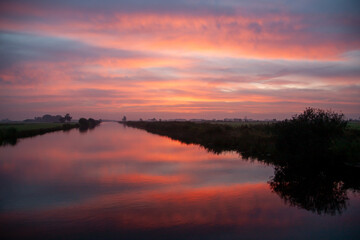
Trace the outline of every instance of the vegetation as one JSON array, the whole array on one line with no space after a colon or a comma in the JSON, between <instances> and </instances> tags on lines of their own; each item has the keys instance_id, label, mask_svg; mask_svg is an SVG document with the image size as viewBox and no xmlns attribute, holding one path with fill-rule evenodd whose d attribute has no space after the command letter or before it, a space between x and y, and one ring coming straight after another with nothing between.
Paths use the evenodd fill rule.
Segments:
<instances>
[{"instance_id":1,"label":"vegetation","mask_svg":"<svg viewBox=\"0 0 360 240\"><path fill-rule=\"evenodd\" d=\"M261 158L261 156L271 151L270 149L274 147L272 135L271 126L267 124L257 125L256 126L246 125L233 126L221 124L186 122L144 122L146 121L136 122L129 121L125 123L128 126L143 129L149 132L172 138L188 144L200 144L210 151L217 153L234 150L239 152L247 156L251 156Z\"/></svg>"},{"instance_id":2,"label":"vegetation","mask_svg":"<svg viewBox=\"0 0 360 240\"><path fill-rule=\"evenodd\" d=\"M64 117L60 115L55 115L55 116L48 114L46 114L41 117L36 117L33 119L27 119L23 122L38 122L36 123L42 122L55 123L59 123L70 122L72 118L68 112Z\"/></svg>"},{"instance_id":3,"label":"vegetation","mask_svg":"<svg viewBox=\"0 0 360 240\"><path fill-rule=\"evenodd\" d=\"M349 121L347 125L347 128L350 129L360 130L360 121Z\"/></svg>"},{"instance_id":4,"label":"vegetation","mask_svg":"<svg viewBox=\"0 0 360 240\"><path fill-rule=\"evenodd\" d=\"M291 160L293 164L308 162L312 164L318 163L323 165L325 160L326 164L342 162L351 163L355 163L360 162L360 131L353 128L347 128L347 123L344 119L343 115L332 112L309 108L305 110L302 114L294 116L291 120L287 120L275 123L261 123L225 124L185 122L129 122L123 123L129 126L146 130L153 133L169 137L187 143L200 144L210 151L217 153L229 150L240 152L244 158L255 158L272 163L281 164L286 164Z\"/></svg>"},{"instance_id":5,"label":"vegetation","mask_svg":"<svg viewBox=\"0 0 360 240\"><path fill-rule=\"evenodd\" d=\"M310 149L327 149L335 139L340 138L344 133L347 123L344 119L343 114L334 113L334 112L317 109L308 108L301 115L296 115L290 120L286 120L277 124L278 135L279 137L278 142L280 147L290 151L302 151Z\"/></svg>"},{"instance_id":6,"label":"vegetation","mask_svg":"<svg viewBox=\"0 0 360 240\"><path fill-rule=\"evenodd\" d=\"M200 144L210 151L217 153L229 150L240 152L245 158L255 158L280 164L282 160L287 161L290 159L300 161L314 160L319 161L324 159L333 161L339 161L340 156L342 162L355 162L360 160L359 157L360 147L357 143L360 139L360 131L352 128L347 128L347 123L344 119L343 115L330 111L326 111L318 109L309 108L299 115L295 115L292 119L274 123L238 124L227 124L184 122L147 122L141 121L137 122L129 121L125 123L128 126L143 129L149 132L169 137L173 139L188 143Z\"/></svg>"},{"instance_id":7,"label":"vegetation","mask_svg":"<svg viewBox=\"0 0 360 240\"><path fill-rule=\"evenodd\" d=\"M0 124L0 145L4 145L9 144L15 145L19 138L33 137L34 136L56 131L67 131L74 128L79 128L80 131L87 131L88 129L92 129L99 125L102 122L99 120L95 120L91 118L87 119L81 118L78 123L68 123L48 122L32 123L34 122L14 123ZM65 114L64 121L69 121L73 118L69 114Z\"/></svg>"},{"instance_id":8,"label":"vegetation","mask_svg":"<svg viewBox=\"0 0 360 240\"><path fill-rule=\"evenodd\" d=\"M15 124L0 124L0 145L6 144L10 144L14 145L17 141L17 139L21 138L32 137L37 135L41 135L47 133L61 130L66 131L75 128L79 127L79 125L75 123L65 123L67 124L59 123L19 123Z\"/></svg>"},{"instance_id":9,"label":"vegetation","mask_svg":"<svg viewBox=\"0 0 360 240\"><path fill-rule=\"evenodd\" d=\"M290 158L294 161L300 161L301 165L305 160L309 161L313 161L312 164L318 163L323 165L325 160L327 165L332 161L347 161L351 159L344 159L343 156L339 156L339 153L336 149L336 145L339 140L349 140L345 134L347 123L344 119L344 115L330 111L326 111L319 109L307 108L302 114L294 116L291 120L287 120L277 123L274 127L274 131L276 134L276 148L278 155L285 156L286 161Z\"/></svg>"},{"instance_id":10,"label":"vegetation","mask_svg":"<svg viewBox=\"0 0 360 240\"><path fill-rule=\"evenodd\" d=\"M199 144L208 150L217 153L229 150L238 152L246 159L257 159L275 167L274 175L268 182L272 191L279 195L285 202L293 206L300 207L319 214L339 214L345 208L348 200L347 193L349 189L353 191L360 191L360 129L347 125L343 115L330 111L325 111L318 109L308 108L302 114L294 116L292 119L274 123L242 123L230 124L226 123L164 122L146 122L142 121L136 122L121 122L128 126L143 129L149 132L172 138L188 144Z\"/></svg>"},{"instance_id":11,"label":"vegetation","mask_svg":"<svg viewBox=\"0 0 360 240\"><path fill-rule=\"evenodd\" d=\"M88 129L92 129L99 125L101 122L101 120L95 120L92 118L87 119L83 118L80 118L79 121L79 125L80 131L87 131Z\"/></svg>"}]
</instances>

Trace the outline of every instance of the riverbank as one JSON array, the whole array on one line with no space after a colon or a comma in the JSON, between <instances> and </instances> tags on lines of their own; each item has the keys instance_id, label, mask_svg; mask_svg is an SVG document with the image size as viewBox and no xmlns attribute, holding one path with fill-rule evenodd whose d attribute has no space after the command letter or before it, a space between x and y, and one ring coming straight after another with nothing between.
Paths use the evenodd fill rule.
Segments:
<instances>
[{"instance_id":1,"label":"riverbank","mask_svg":"<svg viewBox=\"0 0 360 240\"><path fill-rule=\"evenodd\" d=\"M16 144L17 139L22 138L30 137L56 131L67 131L74 128L79 128L79 123L11 123L9 124L0 124L0 145L9 144Z\"/></svg>"},{"instance_id":2,"label":"riverbank","mask_svg":"<svg viewBox=\"0 0 360 240\"><path fill-rule=\"evenodd\" d=\"M223 151L234 151L241 152L244 156L261 158L262 156L270 153L275 146L273 140L272 127L268 124L244 125L232 125L217 123L209 123L205 122L201 123L189 122L151 122L130 121L123 123L127 126L145 130L151 133L169 137L174 140L178 140L184 143L191 144L198 144L204 147L208 150L215 153L220 153Z\"/></svg>"},{"instance_id":3,"label":"riverbank","mask_svg":"<svg viewBox=\"0 0 360 240\"><path fill-rule=\"evenodd\" d=\"M358 165L360 162L360 130L352 127L344 127L343 132L336 138L327 137L319 138L315 136L305 137L297 132L303 133L304 131L286 129L282 125L287 122L269 123L245 124L229 124L221 122L214 122L210 123L204 122L200 123L190 122L156 122L130 121L123 123L127 126L145 130L149 132L163 136L189 144L199 144L211 152L220 153L223 151L236 151L245 158L250 159L258 159L276 165L285 165L290 163L306 162L324 164L333 164L345 163L348 165Z\"/></svg>"}]
</instances>

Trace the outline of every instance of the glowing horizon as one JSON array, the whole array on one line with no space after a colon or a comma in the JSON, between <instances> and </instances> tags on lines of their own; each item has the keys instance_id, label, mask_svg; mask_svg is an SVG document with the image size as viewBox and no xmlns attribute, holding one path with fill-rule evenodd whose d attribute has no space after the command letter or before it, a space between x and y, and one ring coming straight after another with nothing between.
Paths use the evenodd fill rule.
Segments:
<instances>
[{"instance_id":1,"label":"glowing horizon","mask_svg":"<svg viewBox=\"0 0 360 240\"><path fill-rule=\"evenodd\" d=\"M35 1L31 3L21 0L0 2L0 82L1 104L0 119L7 118L18 120L48 114L64 114L68 112L76 118L83 116L108 119L120 119L125 114L129 119L150 118L191 118L220 119L229 117L262 119L267 118L284 118L300 112L307 107L315 107L343 112L347 117L360 118L360 18L356 10L360 7L356 1L303 1L299 3L290 3L280 0L269 3L265 1L244 1L240 3L231 0L221 1L194 1L182 0L174 2L161 0L153 1L90 1Z\"/></svg>"}]
</instances>

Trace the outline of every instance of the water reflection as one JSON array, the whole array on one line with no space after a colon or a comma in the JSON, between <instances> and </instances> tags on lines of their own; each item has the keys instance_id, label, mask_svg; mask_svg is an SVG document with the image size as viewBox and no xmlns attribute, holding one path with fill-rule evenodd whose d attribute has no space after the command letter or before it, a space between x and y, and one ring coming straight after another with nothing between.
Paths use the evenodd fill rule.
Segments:
<instances>
[{"instance_id":1,"label":"water reflection","mask_svg":"<svg viewBox=\"0 0 360 240\"><path fill-rule=\"evenodd\" d=\"M320 214L328 214L333 215L342 213L347 207L349 198L347 191L350 187L354 191L359 190L359 183L353 180L358 179L358 177L360 172L356 169L327 169L311 168L289 167L276 167L274 176L269 183L273 191L275 192L290 205L299 207Z\"/></svg>"},{"instance_id":2,"label":"water reflection","mask_svg":"<svg viewBox=\"0 0 360 240\"><path fill-rule=\"evenodd\" d=\"M216 239L223 238L232 239L247 238L285 239L292 237L305 238L310 232L312 236L330 238L345 228L347 236L359 236L358 229L360 202L359 198L348 194L350 205L342 216L322 217L294 208L288 208L277 195L272 193L267 182L274 171L272 167L256 162L242 161L236 153L214 155L197 146L184 144L134 129L121 127L116 124L104 123L100 127L84 135L75 130L67 133L58 132L20 141L16 147L0 147L0 224L5 231L4 238L89 239L145 239ZM291 181L284 169L285 178L275 177L270 181L282 183ZM276 192L280 192L281 187L273 188ZM308 230L299 234L299 228ZM348 181L344 180L344 189Z\"/></svg>"},{"instance_id":3,"label":"water reflection","mask_svg":"<svg viewBox=\"0 0 360 240\"><path fill-rule=\"evenodd\" d=\"M334 154L330 151L326 144L320 143L313 143L313 146L306 148L308 151L303 150L302 142L292 138L294 146L302 146L297 150L280 145L285 143L280 141L275 144L271 144L277 139L264 138L262 142L256 137L255 126L249 133L249 127L245 125L241 128L226 132L226 129L233 129L227 125L213 124L195 124L190 122L184 123L175 122L159 123L129 122L128 125L145 130L152 133L178 140L187 144L195 143L203 147L210 153L219 154L228 151L232 149L240 153L243 159L250 160L256 159L261 162L275 167L274 177L269 182L271 189L279 195L287 204L305 209L318 214L327 214L331 215L340 214L346 209L348 201L347 191L358 192L360 187L360 168L344 164L346 157L346 152ZM260 127L266 132L271 130L266 124ZM234 133L243 132L236 137L231 137ZM266 151L267 147L272 150Z\"/></svg>"}]
</instances>

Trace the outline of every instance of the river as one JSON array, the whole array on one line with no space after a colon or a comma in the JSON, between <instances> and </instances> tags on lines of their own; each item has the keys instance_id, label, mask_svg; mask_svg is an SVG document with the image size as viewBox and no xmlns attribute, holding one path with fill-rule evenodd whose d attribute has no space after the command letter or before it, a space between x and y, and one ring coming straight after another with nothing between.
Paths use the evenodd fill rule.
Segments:
<instances>
[{"instance_id":1,"label":"river","mask_svg":"<svg viewBox=\"0 0 360 240\"><path fill-rule=\"evenodd\" d=\"M103 123L98 128L82 133L75 129L67 132L56 132L21 140L14 146L9 145L0 147L0 222L3 239L254 239L360 239L360 195L350 190L346 190L344 199L330 200L337 206L313 206L317 211L291 203L270 187L270 182L274 174L274 167L255 160L247 160L232 151L216 155L197 145L187 145L180 142L114 123ZM327 211L333 207L338 210Z\"/></svg>"}]
</instances>

